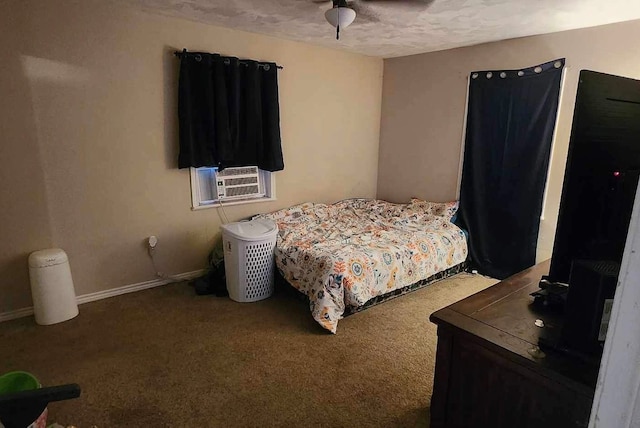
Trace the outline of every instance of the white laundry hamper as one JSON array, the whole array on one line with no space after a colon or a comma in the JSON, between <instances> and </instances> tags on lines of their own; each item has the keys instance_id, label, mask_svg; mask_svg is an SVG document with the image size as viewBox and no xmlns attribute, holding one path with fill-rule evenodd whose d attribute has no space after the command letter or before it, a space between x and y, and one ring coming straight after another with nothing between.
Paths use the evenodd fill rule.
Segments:
<instances>
[{"instance_id":1,"label":"white laundry hamper","mask_svg":"<svg viewBox=\"0 0 640 428\"><path fill-rule=\"evenodd\" d=\"M224 259L227 289L232 300L239 302L252 302L262 300L271 296L274 291L274 275L275 263L274 252L278 231L277 224L273 221L266 219L253 220L222 225L224 252Z\"/></svg>"}]
</instances>

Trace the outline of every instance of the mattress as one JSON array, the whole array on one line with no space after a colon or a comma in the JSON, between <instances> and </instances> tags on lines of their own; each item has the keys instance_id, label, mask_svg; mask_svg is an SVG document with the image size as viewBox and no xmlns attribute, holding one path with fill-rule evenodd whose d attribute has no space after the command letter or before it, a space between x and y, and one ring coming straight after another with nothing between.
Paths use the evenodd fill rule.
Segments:
<instances>
[{"instance_id":1,"label":"mattress","mask_svg":"<svg viewBox=\"0 0 640 428\"><path fill-rule=\"evenodd\" d=\"M379 200L351 199L329 205L312 203L306 203L257 217L270 218L277 222L279 229L275 254L277 268L286 281L308 297L312 316L325 329L336 334L338 322L346 312L362 306L373 298L413 284L460 264L467 259L467 244L464 232L450 221L457 210L457 202L436 203L413 199L407 204L396 204Z\"/></svg>"}]
</instances>

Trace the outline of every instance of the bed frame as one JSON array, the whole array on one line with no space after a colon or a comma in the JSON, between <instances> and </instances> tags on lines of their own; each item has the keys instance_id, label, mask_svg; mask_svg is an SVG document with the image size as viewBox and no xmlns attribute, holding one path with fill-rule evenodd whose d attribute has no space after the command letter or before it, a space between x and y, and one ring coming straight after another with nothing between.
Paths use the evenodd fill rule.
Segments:
<instances>
[{"instance_id":1,"label":"bed frame","mask_svg":"<svg viewBox=\"0 0 640 428\"><path fill-rule=\"evenodd\" d=\"M356 313L375 305L379 304L430 285L441 280L445 279L464 271L467 269L467 261L457 265L412 284L392 291L375 297L367 301L364 305L357 307L346 307L344 314L345 317Z\"/></svg>"},{"instance_id":2,"label":"bed frame","mask_svg":"<svg viewBox=\"0 0 640 428\"><path fill-rule=\"evenodd\" d=\"M412 284L392 291L375 297L367 301L364 305L357 307L346 307L343 316L346 317L362 311L368 308L425 287L439 281L450 277L467 270L468 266L468 261L464 262ZM275 281L278 288L293 291L295 295L308 304L309 300L307 296L288 283L277 268Z\"/></svg>"}]
</instances>

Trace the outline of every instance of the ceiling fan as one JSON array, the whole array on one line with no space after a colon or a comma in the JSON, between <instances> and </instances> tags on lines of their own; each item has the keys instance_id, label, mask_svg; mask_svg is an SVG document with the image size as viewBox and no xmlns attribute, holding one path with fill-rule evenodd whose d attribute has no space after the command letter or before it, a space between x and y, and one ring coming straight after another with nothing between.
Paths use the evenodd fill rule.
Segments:
<instances>
[{"instance_id":1,"label":"ceiling fan","mask_svg":"<svg viewBox=\"0 0 640 428\"><path fill-rule=\"evenodd\" d=\"M378 5L382 4L389 5L393 5L414 6L422 9L427 7L435 0L333 0L330 2L326 0L311 0L315 3L332 3L332 7L325 12L325 17L328 22L336 28L336 39L339 41L340 29L349 26L355 19L357 15L362 17L371 22L379 21L376 14L371 12L371 9L367 8L366 4L373 4Z\"/></svg>"}]
</instances>

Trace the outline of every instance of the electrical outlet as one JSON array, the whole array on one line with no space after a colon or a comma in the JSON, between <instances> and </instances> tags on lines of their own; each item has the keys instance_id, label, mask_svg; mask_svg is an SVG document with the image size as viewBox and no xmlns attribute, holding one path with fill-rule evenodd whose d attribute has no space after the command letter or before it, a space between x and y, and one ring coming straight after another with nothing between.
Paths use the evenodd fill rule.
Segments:
<instances>
[{"instance_id":1,"label":"electrical outlet","mask_svg":"<svg viewBox=\"0 0 640 428\"><path fill-rule=\"evenodd\" d=\"M158 242L158 238L157 237L152 235L148 239L148 244L149 248L154 249L156 246Z\"/></svg>"}]
</instances>

